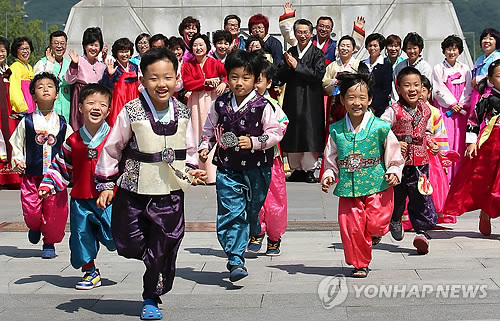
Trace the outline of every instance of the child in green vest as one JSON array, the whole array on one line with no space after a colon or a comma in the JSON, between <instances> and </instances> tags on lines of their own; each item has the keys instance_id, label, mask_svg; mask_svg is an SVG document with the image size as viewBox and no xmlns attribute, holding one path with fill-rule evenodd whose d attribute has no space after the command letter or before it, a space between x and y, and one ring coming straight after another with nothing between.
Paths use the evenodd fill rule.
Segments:
<instances>
[{"instance_id":1,"label":"child in green vest","mask_svg":"<svg viewBox=\"0 0 500 321\"><path fill-rule=\"evenodd\" d=\"M330 137L324 150L325 166L325 171L322 177L322 189L326 194L330 186L337 182L334 194L340 198L338 211L340 230L346 263L354 266L352 277L367 277L369 270L372 245L377 244L388 231L394 204L393 187L401 181L401 175L404 162L397 139L391 130L390 124L377 118L368 108L371 103L373 95L373 85L369 74L359 73L342 73L337 75L341 102L345 106L347 114L345 118L329 126Z\"/></svg>"}]
</instances>

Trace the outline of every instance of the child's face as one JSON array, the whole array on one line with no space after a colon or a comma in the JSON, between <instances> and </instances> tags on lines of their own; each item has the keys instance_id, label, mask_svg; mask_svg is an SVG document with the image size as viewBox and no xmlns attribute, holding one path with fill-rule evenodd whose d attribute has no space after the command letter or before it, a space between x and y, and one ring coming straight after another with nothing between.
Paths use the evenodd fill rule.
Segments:
<instances>
[{"instance_id":1,"label":"child's face","mask_svg":"<svg viewBox=\"0 0 500 321\"><path fill-rule=\"evenodd\" d=\"M400 84L397 85L396 88L399 95L406 103L413 107L417 105L419 99L422 93L422 87L420 75L414 74L409 74L401 79Z\"/></svg>"},{"instance_id":2,"label":"child's face","mask_svg":"<svg viewBox=\"0 0 500 321\"><path fill-rule=\"evenodd\" d=\"M265 95L264 94L268 88L269 89L271 87L272 81L267 79L267 77L262 73L261 73L258 79L255 83L255 88L257 92L261 95Z\"/></svg>"},{"instance_id":3,"label":"child's face","mask_svg":"<svg viewBox=\"0 0 500 321\"><path fill-rule=\"evenodd\" d=\"M193 53L196 57L198 57L205 56L207 53L207 47L204 40L200 38L197 38L194 42L192 47Z\"/></svg>"},{"instance_id":4,"label":"child's face","mask_svg":"<svg viewBox=\"0 0 500 321\"><path fill-rule=\"evenodd\" d=\"M160 109L164 109L168 107L168 102L170 98L174 94L178 76L176 71L172 62L167 59L162 59L150 64L143 73L143 75L140 79L142 84L145 88L155 108Z\"/></svg>"},{"instance_id":5,"label":"child's face","mask_svg":"<svg viewBox=\"0 0 500 321\"><path fill-rule=\"evenodd\" d=\"M126 66L127 65L130 58L130 50L128 49L124 49L126 50L119 50L117 51L117 55L116 59L124 66Z\"/></svg>"},{"instance_id":6,"label":"child's face","mask_svg":"<svg viewBox=\"0 0 500 321\"><path fill-rule=\"evenodd\" d=\"M456 45L453 45L453 46L446 48L444 54L446 59L450 64L454 65L457 59L460 54L459 50Z\"/></svg>"},{"instance_id":7,"label":"child's face","mask_svg":"<svg viewBox=\"0 0 500 321\"><path fill-rule=\"evenodd\" d=\"M226 40L219 40L215 45L216 51L219 57L224 58L226 55L230 45Z\"/></svg>"},{"instance_id":8,"label":"child's face","mask_svg":"<svg viewBox=\"0 0 500 321\"><path fill-rule=\"evenodd\" d=\"M56 87L52 79L44 78L37 81L35 87L35 92L33 97L37 104L46 106L47 105L53 105L54 101L58 98L58 94L56 90Z\"/></svg>"},{"instance_id":9,"label":"child's face","mask_svg":"<svg viewBox=\"0 0 500 321\"><path fill-rule=\"evenodd\" d=\"M368 108L372 101L372 97L369 97L367 85L363 83L358 83L347 90L345 96L341 96L341 101L345 107L348 113L351 118L357 118L362 117Z\"/></svg>"},{"instance_id":10,"label":"child's face","mask_svg":"<svg viewBox=\"0 0 500 321\"><path fill-rule=\"evenodd\" d=\"M421 96L421 100L424 102L427 102L429 97L430 92L429 91L425 86L422 86Z\"/></svg>"},{"instance_id":11,"label":"child's face","mask_svg":"<svg viewBox=\"0 0 500 321\"><path fill-rule=\"evenodd\" d=\"M405 53L406 53L410 61L415 61L418 59L421 52L421 51L420 47L410 42L407 46L406 49Z\"/></svg>"},{"instance_id":12,"label":"child's face","mask_svg":"<svg viewBox=\"0 0 500 321\"><path fill-rule=\"evenodd\" d=\"M248 48L248 52L252 52L262 49L261 45L259 41L254 41L250 43Z\"/></svg>"},{"instance_id":13,"label":"child's face","mask_svg":"<svg viewBox=\"0 0 500 321\"><path fill-rule=\"evenodd\" d=\"M255 78L253 74L248 72L244 67L238 67L230 70L228 77L228 81L230 90L238 97L246 97L254 88L255 82Z\"/></svg>"},{"instance_id":14,"label":"child's face","mask_svg":"<svg viewBox=\"0 0 500 321\"><path fill-rule=\"evenodd\" d=\"M86 44L84 48L85 48L85 53L87 57L96 58L97 58L101 50L99 40L98 42L97 40L92 43Z\"/></svg>"},{"instance_id":15,"label":"child's face","mask_svg":"<svg viewBox=\"0 0 500 321\"><path fill-rule=\"evenodd\" d=\"M17 58L23 62L23 63L27 64L31 53L31 50L28 42L24 41L18 49L17 52Z\"/></svg>"},{"instance_id":16,"label":"child's face","mask_svg":"<svg viewBox=\"0 0 500 321\"><path fill-rule=\"evenodd\" d=\"M500 90L500 64L497 66L496 66L491 77L488 78L488 79L495 89Z\"/></svg>"},{"instance_id":17,"label":"child's face","mask_svg":"<svg viewBox=\"0 0 500 321\"><path fill-rule=\"evenodd\" d=\"M6 48L2 45L0 45L0 65L2 65L7 57L7 52Z\"/></svg>"},{"instance_id":18,"label":"child's face","mask_svg":"<svg viewBox=\"0 0 500 321\"><path fill-rule=\"evenodd\" d=\"M100 126L110 113L109 102L109 97L100 93L96 92L86 97L82 104L79 104L79 111L83 114L84 124L88 127L93 125Z\"/></svg>"}]
</instances>

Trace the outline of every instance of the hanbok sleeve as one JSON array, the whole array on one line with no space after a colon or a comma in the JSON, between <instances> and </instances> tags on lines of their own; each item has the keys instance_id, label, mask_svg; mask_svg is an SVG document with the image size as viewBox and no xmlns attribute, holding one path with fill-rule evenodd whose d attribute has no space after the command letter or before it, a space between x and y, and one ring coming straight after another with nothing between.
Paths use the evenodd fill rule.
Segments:
<instances>
[{"instance_id":1,"label":"hanbok sleeve","mask_svg":"<svg viewBox=\"0 0 500 321\"><path fill-rule=\"evenodd\" d=\"M337 162L338 158L337 148L336 144L330 136L328 139L324 152L324 166L325 170L321 179L321 183L326 177L332 177L335 182L338 180L339 174L339 170Z\"/></svg>"},{"instance_id":2,"label":"hanbok sleeve","mask_svg":"<svg viewBox=\"0 0 500 321\"><path fill-rule=\"evenodd\" d=\"M198 151L205 149L211 150L214 146L216 142L215 141L214 127L215 127L218 121L219 116L215 109L215 101L210 108L201 134L200 143L198 147Z\"/></svg>"},{"instance_id":3,"label":"hanbok sleeve","mask_svg":"<svg viewBox=\"0 0 500 321\"><path fill-rule=\"evenodd\" d=\"M252 136L250 138L252 142L252 150L265 150L274 146L280 142L284 135L279 123L278 118L276 112L273 108L269 102L265 107L262 116L261 121L263 128L263 134L257 137Z\"/></svg>"},{"instance_id":4,"label":"hanbok sleeve","mask_svg":"<svg viewBox=\"0 0 500 321\"><path fill-rule=\"evenodd\" d=\"M25 123L25 117L19 123L9 140L12 147L12 157L11 164L13 168L20 163L25 163L25 130L26 132Z\"/></svg>"},{"instance_id":5,"label":"hanbok sleeve","mask_svg":"<svg viewBox=\"0 0 500 321\"><path fill-rule=\"evenodd\" d=\"M24 94L23 94L21 85L23 70L20 68L25 68L19 63L13 63L10 68L12 73L9 79L10 84L9 91L10 101L13 112L17 113L24 112L28 111L28 106L25 100Z\"/></svg>"},{"instance_id":6,"label":"hanbok sleeve","mask_svg":"<svg viewBox=\"0 0 500 321\"><path fill-rule=\"evenodd\" d=\"M182 63L181 72L184 88L189 91L204 90L205 77L198 70L198 68L194 68L194 66L189 63Z\"/></svg>"},{"instance_id":7,"label":"hanbok sleeve","mask_svg":"<svg viewBox=\"0 0 500 321\"><path fill-rule=\"evenodd\" d=\"M326 70L322 80L322 84L323 88L327 95L332 96L334 91L335 77L336 77L337 69L337 63L335 62L331 62L326 68Z\"/></svg>"},{"instance_id":8,"label":"hanbok sleeve","mask_svg":"<svg viewBox=\"0 0 500 321\"><path fill-rule=\"evenodd\" d=\"M5 142L2 132L0 130L0 163L6 163L8 162L7 157L6 145Z\"/></svg>"},{"instance_id":9,"label":"hanbok sleeve","mask_svg":"<svg viewBox=\"0 0 500 321\"><path fill-rule=\"evenodd\" d=\"M396 120L396 116L394 110L391 108L386 108L385 112L381 115L380 119L384 120L392 124L390 125L393 126Z\"/></svg>"},{"instance_id":10,"label":"hanbok sleeve","mask_svg":"<svg viewBox=\"0 0 500 321\"><path fill-rule=\"evenodd\" d=\"M469 67L464 65L465 79L465 86L460 99L460 103L465 107L469 114L471 114L470 113L474 107L475 106L470 106L470 102L473 88L472 87L471 83L472 79L472 74L469 68Z\"/></svg>"},{"instance_id":11,"label":"hanbok sleeve","mask_svg":"<svg viewBox=\"0 0 500 321\"><path fill-rule=\"evenodd\" d=\"M450 108L455 105L459 103L452 93L450 91L446 85L446 79L444 79L445 74L444 74L442 62L434 67L432 75L433 91L433 96L439 105L445 108Z\"/></svg>"},{"instance_id":12,"label":"hanbok sleeve","mask_svg":"<svg viewBox=\"0 0 500 321\"><path fill-rule=\"evenodd\" d=\"M102 78L100 79L98 83L110 89L114 89L115 84L123 73L119 70L121 68L117 68L117 70L111 76L108 72L108 69L106 68L103 73Z\"/></svg>"},{"instance_id":13,"label":"hanbok sleeve","mask_svg":"<svg viewBox=\"0 0 500 321\"><path fill-rule=\"evenodd\" d=\"M364 45L365 39L365 30L358 27L357 27L355 23L354 24L352 34L352 36L355 40L356 46L354 50L354 53L358 52L362 47Z\"/></svg>"},{"instance_id":14,"label":"hanbok sleeve","mask_svg":"<svg viewBox=\"0 0 500 321\"><path fill-rule=\"evenodd\" d=\"M193 131L191 118L188 123L186 135L186 147L187 151L186 162L186 166L190 168L191 169L197 169L198 167L198 151L196 138Z\"/></svg>"},{"instance_id":15,"label":"hanbok sleeve","mask_svg":"<svg viewBox=\"0 0 500 321\"><path fill-rule=\"evenodd\" d=\"M41 58L35 65L33 68L34 74L35 75L40 74L38 73L46 72L53 73L54 68L55 64L51 62L47 60L46 64Z\"/></svg>"},{"instance_id":16,"label":"hanbok sleeve","mask_svg":"<svg viewBox=\"0 0 500 321\"><path fill-rule=\"evenodd\" d=\"M326 71L326 68L324 54L319 51L311 58L314 59L313 67L308 67L306 64L299 60L297 60L297 65L295 71L303 81L309 83L318 82L322 82ZM308 49L312 51L312 48Z\"/></svg>"},{"instance_id":17,"label":"hanbok sleeve","mask_svg":"<svg viewBox=\"0 0 500 321\"><path fill-rule=\"evenodd\" d=\"M297 45L297 40L295 37L293 30L293 26L296 19L295 16L295 10L294 12L286 14L281 15L279 18L279 25L280 31L285 40L290 46L294 46Z\"/></svg>"},{"instance_id":18,"label":"hanbok sleeve","mask_svg":"<svg viewBox=\"0 0 500 321\"><path fill-rule=\"evenodd\" d=\"M386 174L395 174L398 178L399 182L401 182L402 175L402 171L405 164L405 161L401 153L400 145L394 133L390 130L384 142L384 161L386 169Z\"/></svg>"},{"instance_id":19,"label":"hanbok sleeve","mask_svg":"<svg viewBox=\"0 0 500 321\"><path fill-rule=\"evenodd\" d=\"M78 63L71 62L69 67L67 71L66 70L65 78L66 82L71 85L75 83L76 83L77 79L78 79L79 65Z\"/></svg>"},{"instance_id":20,"label":"hanbok sleeve","mask_svg":"<svg viewBox=\"0 0 500 321\"><path fill-rule=\"evenodd\" d=\"M63 144L60 151L54 158L50 166L45 174L41 183L39 187L39 190L49 191L53 194L63 191L68 186L71 181L72 175L72 147L70 141L66 140Z\"/></svg>"}]
</instances>

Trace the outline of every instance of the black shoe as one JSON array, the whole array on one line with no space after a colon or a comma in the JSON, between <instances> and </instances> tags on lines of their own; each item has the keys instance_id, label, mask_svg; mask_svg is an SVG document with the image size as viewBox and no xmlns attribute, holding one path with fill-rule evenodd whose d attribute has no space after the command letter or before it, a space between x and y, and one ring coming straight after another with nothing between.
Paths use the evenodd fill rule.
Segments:
<instances>
[{"instance_id":1,"label":"black shoe","mask_svg":"<svg viewBox=\"0 0 500 321\"><path fill-rule=\"evenodd\" d=\"M306 177L305 181L308 183L318 183L319 181L314 175L314 171L309 171L307 172L306 173Z\"/></svg>"},{"instance_id":2,"label":"black shoe","mask_svg":"<svg viewBox=\"0 0 500 321\"><path fill-rule=\"evenodd\" d=\"M402 241L404 236L404 231L401 220L397 221L392 221L391 219L390 226L390 231L392 236L394 240L398 241Z\"/></svg>"},{"instance_id":3,"label":"black shoe","mask_svg":"<svg viewBox=\"0 0 500 321\"><path fill-rule=\"evenodd\" d=\"M41 232L39 231L35 231L30 229L28 233L28 240L33 244L38 244L41 238Z\"/></svg>"},{"instance_id":4,"label":"black shoe","mask_svg":"<svg viewBox=\"0 0 500 321\"><path fill-rule=\"evenodd\" d=\"M291 182L305 182L306 180L306 172L302 170L294 170L290 176L286 179L286 181Z\"/></svg>"}]
</instances>

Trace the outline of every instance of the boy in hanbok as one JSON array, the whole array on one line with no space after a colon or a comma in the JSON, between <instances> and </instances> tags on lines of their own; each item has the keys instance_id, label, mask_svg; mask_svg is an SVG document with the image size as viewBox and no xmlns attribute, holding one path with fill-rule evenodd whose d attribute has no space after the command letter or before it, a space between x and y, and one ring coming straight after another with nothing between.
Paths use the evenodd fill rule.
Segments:
<instances>
[{"instance_id":1,"label":"boy in hanbok","mask_svg":"<svg viewBox=\"0 0 500 321\"><path fill-rule=\"evenodd\" d=\"M418 254L427 254L429 249L429 238L427 231L436 225L437 217L435 206L430 194L432 193L429 182L429 156L427 152L428 147L433 155L439 153L439 148L434 139L431 130L431 110L427 104L420 100L422 91L421 73L415 67L405 67L399 73L395 84L399 95L399 100L386 109L381 119L391 123L391 128L400 143L402 155L406 159L401 183L394 188L394 209L390 225L391 236L397 241L402 241L404 234L401 219L405 209L408 208L409 217L416 234L413 242Z\"/></svg>"},{"instance_id":2,"label":"boy in hanbok","mask_svg":"<svg viewBox=\"0 0 500 321\"><path fill-rule=\"evenodd\" d=\"M286 182L282 159L279 147L275 144L274 151L274 158L271 173L271 181L265 202L259 213L259 219L261 226L261 234L251 237L248 246L248 251L254 253L259 253L265 234L268 234L266 256L277 256L281 254L280 246L281 244L281 237L285 232L287 224L287 203ZM279 105L277 101L270 96L268 91L271 87L273 82L272 80L276 75L277 72L276 67L263 56L263 66L258 80L255 86L257 92L269 100L276 112L280 126L284 134L288 125L288 118Z\"/></svg>"},{"instance_id":3,"label":"boy in hanbok","mask_svg":"<svg viewBox=\"0 0 500 321\"><path fill-rule=\"evenodd\" d=\"M60 152L62 144L72 132L65 119L53 111L54 103L57 98L59 90L59 80L51 73L44 72L35 76L30 85L30 90L38 108L32 113L28 113L20 122L10 139L13 150L12 157L12 167L22 176L21 187L21 201L24 219L29 230L28 238L31 243L37 244L43 235L43 245L42 258L55 258L56 254L54 244L62 241L68 213L67 194L65 189L60 193L52 195L45 199L38 199L38 189L44 175L50 166L53 157Z\"/></svg>"},{"instance_id":4,"label":"boy in hanbok","mask_svg":"<svg viewBox=\"0 0 500 321\"><path fill-rule=\"evenodd\" d=\"M470 211L480 209L479 229L482 234L487 236L491 234L491 219L500 216L500 90L500 59L491 63L488 69L488 81L493 85L490 95L486 98L482 98L476 105L474 110L471 114L467 131L467 146L466 156L452 184L445 204L444 213L457 216Z\"/></svg>"},{"instance_id":5,"label":"boy in hanbok","mask_svg":"<svg viewBox=\"0 0 500 321\"><path fill-rule=\"evenodd\" d=\"M262 61L260 56L239 50L228 55L225 66L228 76L229 87L231 91L219 97L211 107L201 137L201 142L199 146L200 159L203 163L208 160L209 151L216 145L213 162L217 166L216 185L218 207L217 212L217 231L218 239L228 258L227 267L230 273L230 281L235 282L248 276L244 256L250 237L261 234L259 212L265 201L271 180L271 168L274 157L274 146L284 137L276 113L269 101L254 90L254 86L260 75Z\"/></svg>"},{"instance_id":6,"label":"boy in hanbok","mask_svg":"<svg viewBox=\"0 0 500 321\"><path fill-rule=\"evenodd\" d=\"M363 278L368 275L372 246L380 241L381 237L389 231L389 225L394 205L394 194L393 187L401 181L401 175L404 162L397 139L391 130L390 124L376 117L368 108L372 101L373 95L373 85L369 74L344 72L337 75L341 101L347 111L347 115L341 120L334 123L329 127L330 135L324 152L325 162L325 171L322 177L322 190L327 193L330 186L337 182L334 194L339 196L339 222L346 263L354 266L351 276Z\"/></svg>"},{"instance_id":7,"label":"boy in hanbok","mask_svg":"<svg viewBox=\"0 0 500 321\"><path fill-rule=\"evenodd\" d=\"M165 48L152 48L143 55L140 66L143 73L141 81L145 89L138 98L127 103L120 112L105 144L96 166L95 176L97 189L100 194L97 203L99 208L104 209L113 201L112 218L112 235L119 255L144 261L146 269L143 279L143 306L141 312L141 319L161 319L163 315L157 305L162 302L160 296L170 291L174 282L177 252L184 234L184 193L191 184L196 185L206 178L206 171L197 170L196 142L191 131L189 109L172 97L178 79L177 72L177 60L172 52ZM113 193L116 185L117 189L113 199Z\"/></svg>"},{"instance_id":8,"label":"boy in hanbok","mask_svg":"<svg viewBox=\"0 0 500 321\"><path fill-rule=\"evenodd\" d=\"M462 39L455 35L449 35L441 44L442 51L445 56L445 60L434 67L432 76L434 105L439 108L443 116L443 120L446 130L450 149L458 153L460 158L458 162L452 164L448 172L448 179L450 183L457 172L466 150L465 138L466 132L467 120L471 110L470 99L472 91L471 80L471 73L470 68L466 65L456 60L463 51L463 43Z\"/></svg>"},{"instance_id":9,"label":"boy in hanbok","mask_svg":"<svg viewBox=\"0 0 500 321\"><path fill-rule=\"evenodd\" d=\"M94 177L96 164L110 130L109 126L105 120L109 113L109 108L111 100L111 92L106 87L96 84L89 84L82 88L80 95L80 111L83 115L84 126L74 133L63 143L60 153L55 156L50 167L45 174L39 189L39 196L45 199L53 194L66 193L66 188L71 181L74 185L71 192L70 211L70 239L71 263L74 268L81 269L85 273L81 281L76 284L76 289L87 290L101 285L101 274L94 264L99 248L99 243L103 244L110 251L116 250L111 235L111 205L104 210L97 208L96 202L99 195L95 188Z\"/></svg>"}]
</instances>

